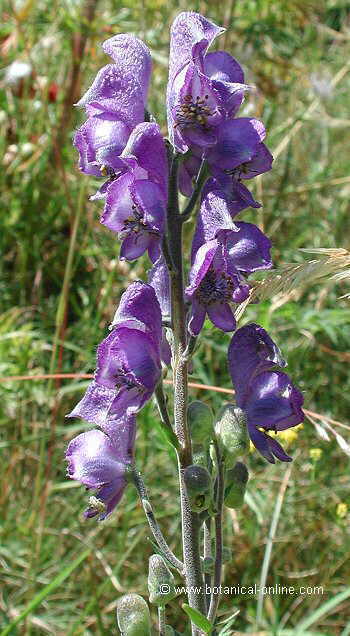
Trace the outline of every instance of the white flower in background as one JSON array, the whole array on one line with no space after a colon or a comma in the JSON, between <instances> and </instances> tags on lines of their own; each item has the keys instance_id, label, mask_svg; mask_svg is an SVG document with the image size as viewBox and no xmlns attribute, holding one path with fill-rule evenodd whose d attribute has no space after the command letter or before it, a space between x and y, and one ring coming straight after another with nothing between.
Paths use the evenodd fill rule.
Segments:
<instances>
[{"instance_id":1,"label":"white flower in background","mask_svg":"<svg viewBox=\"0 0 350 636\"><path fill-rule=\"evenodd\" d=\"M8 66L5 70L5 84L10 85L15 85L21 80L26 78L30 76L32 71L32 66L27 62L18 61L14 61L13 63Z\"/></svg>"}]
</instances>

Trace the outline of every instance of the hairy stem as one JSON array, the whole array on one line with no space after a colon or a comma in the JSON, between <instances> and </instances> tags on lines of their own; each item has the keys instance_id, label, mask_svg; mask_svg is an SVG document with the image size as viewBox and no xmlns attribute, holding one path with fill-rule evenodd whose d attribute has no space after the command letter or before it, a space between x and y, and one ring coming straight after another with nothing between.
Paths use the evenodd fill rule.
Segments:
<instances>
[{"instance_id":1,"label":"hairy stem","mask_svg":"<svg viewBox=\"0 0 350 636\"><path fill-rule=\"evenodd\" d=\"M222 524L224 497L224 464L218 444L216 440L214 440L214 445L217 462L217 499L216 503L217 507L217 513L215 517L215 561L213 581L213 586L211 596L210 604L207 617L209 621L213 623L215 619L220 599L220 595L218 591L221 583L222 567L223 539Z\"/></svg>"},{"instance_id":2,"label":"hairy stem","mask_svg":"<svg viewBox=\"0 0 350 636\"><path fill-rule=\"evenodd\" d=\"M200 167L194 187L192 194L181 216L181 221L184 222L189 219L194 209L196 204L205 181L208 175L208 170L207 165L205 160L203 159Z\"/></svg>"},{"instance_id":3,"label":"hairy stem","mask_svg":"<svg viewBox=\"0 0 350 636\"><path fill-rule=\"evenodd\" d=\"M183 575L184 568L183 564L173 553L170 549L161 531L153 511L148 495L147 491L140 472L133 466L132 473L132 477L140 498L148 523L154 538L162 554L172 566L178 570Z\"/></svg>"},{"instance_id":4,"label":"hairy stem","mask_svg":"<svg viewBox=\"0 0 350 636\"><path fill-rule=\"evenodd\" d=\"M158 609L158 629L159 633L161 636L165 636L165 617L166 619L165 610L165 606L159 606Z\"/></svg>"},{"instance_id":5,"label":"hairy stem","mask_svg":"<svg viewBox=\"0 0 350 636\"><path fill-rule=\"evenodd\" d=\"M204 534L203 541L204 547L203 554L204 558L212 557L211 534L211 519L210 517L206 519L203 528ZM209 589L211 588L212 582L212 577L210 573L206 573L204 578L205 582L205 593L206 607L207 611L209 610L210 600L210 593Z\"/></svg>"},{"instance_id":6,"label":"hairy stem","mask_svg":"<svg viewBox=\"0 0 350 636\"><path fill-rule=\"evenodd\" d=\"M191 441L187 424L188 384L188 363L187 358L184 354L187 347L187 335L186 312L184 300L182 238L182 220L179 212L178 197L178 158L175 154L171 160L167 222L170 253L175 269L170 271L172 320L174 336L174 365L173 369L174 383L174 413L175 431L181 445L178 453L179 475L182 521L182 536L185 574L189 605L205 614L205 604L200 559L200 543L199 539L200 521L198 515L191 510L188 499L184 482L184 469L192 463L192 454ZM198 634L197 628L192 624L192 635Z\"/></svg>"}]
</instances>

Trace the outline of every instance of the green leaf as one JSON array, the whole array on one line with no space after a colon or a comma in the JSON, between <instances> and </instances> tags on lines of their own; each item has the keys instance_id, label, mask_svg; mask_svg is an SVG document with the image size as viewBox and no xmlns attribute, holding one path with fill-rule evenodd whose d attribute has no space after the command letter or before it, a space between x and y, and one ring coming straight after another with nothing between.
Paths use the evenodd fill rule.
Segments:
<instances>
[{"instance_id":1,"label":"green leaf","mask_svg":"<svg viewBox=\"0 0 350 636\"><path fill-rule=\"evenodd\" d=\"M182 608L189 617L192 623L193 623L205 633L210 634L213 628L213 626L210 622L202 613L186 604L182 604Z\"/></svg>"}]
</instances>

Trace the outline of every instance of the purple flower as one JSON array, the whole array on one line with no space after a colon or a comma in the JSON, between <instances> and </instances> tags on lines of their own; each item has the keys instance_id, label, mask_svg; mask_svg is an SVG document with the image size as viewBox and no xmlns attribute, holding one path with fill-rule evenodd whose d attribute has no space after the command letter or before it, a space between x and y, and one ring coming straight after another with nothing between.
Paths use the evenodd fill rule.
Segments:
<instances>
[{"instance_id":1,"label":"purple flower","mask_svg":"<svg viewBox=\"0 0 350 636\"><path fill-rule=\"evenodd\" d=\"M192 245L192 263L200 246L215 238L224 245L232 262L239 271L248 274L258 270L269 269L272 265L270 254L271 242L255 225L243 222L233 222L231 215L231 207L226 198L221 191L211 189L215 184L215 180L209 179L203 191L201 204Z\"/></svg>"},{"instance_id":2,"label":"purple flower","mask_svg":"<svg viewBox=\"0 0 350 636\"><path fill-rule=\"evenodd\" d=\"M286 366L278 348L263 328L255 324L243 326L234 335L230 343L228 356L229 368L236 395L237 405L246 412L249 435L253 443L259 451L269 462L274 463L276 458L282 461L292 461L278 442L270 437L266 431L279 431L298 425L304 418L302 409L303 397L299 390L293 385L288 375L278 370L278 366Z\"/></svg>"},{"instance_id":3,"label":"purple flower","mask_svg":"<svg viewBox=\"0 0 350 636\"><path fill-rule=\"evenodd\" d=\"M80 156L79 167L83 172L97 176L101 176L101 171L111 171L114 167L108 161L121 154L131 132L137 124L143 121L151 70L151 59L149 50L141 41L132 35L120 34L109 39L102 44L104 51L112 57L115 63L107 65L100 70L92 85L78 103L77 106L85 106L89 118L77 131L74 140L74 144L78 150Z\"/></svg>"},{"instance_id":4,"label":"purple flower","mask_svg":"<svg viewBox=\"0 0 350 636\"><path fill-rule=\"evenodd\" d=\"M121 157L117 157L114 161L114 168L118 167L120 171L120 176L107 183L105 207L100 222L113 231L118 233L122 241L120 257L123 259L134 260L148 250L151 261L155 262L160 256L160 245L164 230L166 205L167 201L167 165L164 141L158 126L153 123L142 123L135 128Z\"/></svg>"},{"instance_id":5,"label":"purple flower","mask_svg":"<svg viewBox=\"0 0 350 636\"><path fill-rule=\"evenodd\" d=\"M206 157L210 165L216 166L222 170L227 170L231 171L245 163L250 161L256 155L261 144L265 137L266 133L265 128L261 121L256 119L244 118L239 118L231 120L226 120L218 130L217 143L210 151L206 153Z\"/></svg>"},{"instance_id":6,"label":"purple flower","mask_svg":"<svg viewBox=\"0 0 350 636\"><path fill-rule=\"evenodd\" d=\"M148 284L142 281L136 281L131 283L123 294L111 325L111 329L117 327L126 327L132 329L137 329L146 333L154 339L155 347L159 347L159 336L161 329L162 312L160 311L161 307L157 292L153 287L151 283Z\"/></svg>"},{"instance_id":7,"label":"purple flower","mask_svg":"<svg viewBox=\"0 0 350 636\"><path fill-rule=\"evenodd\" d=\"M171 316L170 284L170 279L168 269L162 255L159 260L155 263L148 273L149 284L154 288L161 310L163 320L169 321ZM168 367L171 363L171 349L166 336L166 328L163 328L162 332L161 355L162 360Z\"/></svg>"},{"instance_id":8,"label":"purple flower","mask_svg":"<svg viewBox=\"0 0 350 636\"><path fill-rule=\"evenodd\" d=\"M94 378L82 399L67 417L80 417L110 432L110 427L118 424L125 414L129 416L137 413L150 398L160 378L161 370L160 354L161 342L161 312L154 290L149 284L139 282L130 286L122 298L120 312L116 319L116 326L97 348L97 365ZM142 313L142 302L145 306ZM133 289L135 293L132 298Z\"/></svg>"},{"instance_id":9,"label":"purple flower","mask_svg":"<svg viewBox=\"0 0 350 636\"><path fill-rule=\"evenodd\" d=\"M106 518L113 510L120 501L127 483L127 476L128 468L133 460L133 451L136 426L135 417L125 417L118 428L118 432L113 439L109 437L103 432L95 429L81 434L76 437L69 443L66 453L66 459L68 463L67 472L69 477L80 482L88 489L96 490L96 497L91 497L89 507L85 510L84 517L89 518L99 515L99 520Z\"/></svg>"},{"instance_id":10,"label":"purple flower","mask_svg":"<svg viewBox=\"0 0 350 636\"><path fill-rule=\"evenodd\" d=\"M169 67L169 79L167 93L167 103L169 136L171 141L180 152L186 152L190 146L195 145L206 148L216 143L217 130L227 116L234 116L242 101L244 92L248 87L243 84L244 79L243 72L238 62L227 53L223 51L206 54L207 49L216 37L224 30L197 13L185 12L178 15L171 28Z\"/></svg>"},{"instance_id":11,"label":"purple flower","mask_svg":"<svg viewBox=\"0 0 350 636\"><path fill-rule=\"evenodd\" d=\"M246 148L239 153L237 148L236 154L225 153L224 149L225 139L218 145L214 146L206 152L193 145L189 154L181 164L179 174L179 183L180 191L186 196L191 196L193 189L193 183L198 173L203 158L207 159L210 171L215 179L210 179L210 189L218 191L218 196L225 197L232 217L247 207L260 208L261 204L257 202L242 181L250 179L270 170L272 166L273 157L263 142L258 142L263 134L261 129L259 136L250 135L250 151ZM259 121L238 119L234 122L251 121ZM250 154L252 157L248 160L243 158ZM234 133L240 128L235 125ZM233 168L226 168L229 162ZM251 127L245 125L242 129ZM242 160L238 157L240 153Z\"/></svg>"},{"instance_id":12,"label":"purple flower","mask_svg":"<svg viewBox=\"0 0 350 636\"><path fill-rule=\"evenodd\" d=\"M189 275L189 284L185 291L187 299L192 303L190 320L188 327L191 334L195 336L199 334L207 314L213 324L224 331L231 331L235 329L236 323L230 304L243 302L249 296L249 286L242 277L229 256L224 245L215 239L203 244L196 253Z\"/></svg>"}]
</instances>

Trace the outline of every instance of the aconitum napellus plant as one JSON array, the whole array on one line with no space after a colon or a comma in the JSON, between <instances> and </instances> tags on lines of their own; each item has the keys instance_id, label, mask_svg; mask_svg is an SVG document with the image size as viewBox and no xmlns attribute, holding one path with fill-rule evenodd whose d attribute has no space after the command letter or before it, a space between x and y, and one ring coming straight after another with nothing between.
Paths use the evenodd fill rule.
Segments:
<instances>
[{"instance_id":1,"label":"aconitum napellus plant","mask_svg":"<svg viewBox=\"0 0 350 636\"><path fill-rule=\"evenodd\" d=\"M179 13L171 28L168 84L166 102L168 133L166 138L148 110L147 101L151 75L151 56L147 46L132 34L120 34L106 40L101 47L113 60L101 69L78 105L85 110L86 120L75 134L74 144L79 153L79 170L102 180L93 198L101 205L101 223L114 233L120 249L120 259L133 261L144 255L149 261L149 270L143 281L134 281L125 289L107 334L98 345L94 379L68 417L79 417L94 426L71 440L66 453L68 475L92 491L84 516L104 520L120 505L125 488L131 483L136 487L159 552L150 558L148 580L150 602L158 606L159 633L175 633L166 625L165 606L177 596L174 573L187 588L192 634L202 634L203 620L216 625L223 560L222 529L223 507L241 507L249 474L243 460L251 442L269 463L292 461L275 437L276 432L298 425L303 419L303 397L284 370L286 364L277 345L262 326L252 323L237 327L237 310L250 299L252 273L272 267L270 239L254 224L244 221L244 209L261 207L248 188L251 180L272 168L273 157L265 144L266 131L263 123L256 118L240 117L239 110L251 86L246 84L241 66L227 51L209 49L224 30L196 12ZM159 526L142 477L135 465L135 444L137 425L142 425L141 409L153 398L157 403L161 427L178 456L182 538L182 555L174 555ZM228 369L233 383L234 401L226 403L215 416L204 402L188 401L188 373L196 368L195 354L207 318L211 327L224 332L223 340L231 338L228 348ZM118 601L117 623L124 634L151 634L150 611L143 598L130 594ZM182 236L193 228L191 252L186 256ZM162 383L167 373L172 382L172 399L166 398Z\"/></svg>"}]
</instances>

